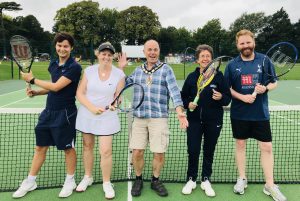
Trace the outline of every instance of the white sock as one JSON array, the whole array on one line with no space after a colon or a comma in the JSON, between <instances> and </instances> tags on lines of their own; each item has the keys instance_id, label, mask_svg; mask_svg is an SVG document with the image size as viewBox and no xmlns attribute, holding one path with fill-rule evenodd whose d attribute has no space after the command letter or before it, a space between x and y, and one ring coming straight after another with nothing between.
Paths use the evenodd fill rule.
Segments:
<instances>
[{"instance_id":1,"label":"white sock","mask_svg":"<svg viewBox=\"0 0 300 201\"><path fill-rule=\"evenodd\" d=\"M65 181L68 182L70 182L74 180L74 174L72 175L67 174Z\"/></svg>"},{"instance_id":2,"label":"white sock","mask_svg":"<svg viewBox=\"0 0 300 201\"><path fill-rule=\"evenodd\" d=\"M34 183L32 182L36 182L35 181L37 177L37 176L28 175L27 179L28 181Z\"/></svg>"},{"instance_id":3,"label":"white sock","mask_svg":"<svg viewBox=\"0 0 300 201\"><path fill-rule=\"evenodd\" d=\"M103 182L103 185L112 183L109 181L105 181L107 182Z\"/></svg>"},{"instance_id":4,"label":"white sock","mask_svg":"<svg viewBox=\"0 0 300 201\"><path fill-rule=\"evenodd\" d=\"M84 175L84 179L85 178L89 179L92 178L92 176Z\"/></svg>"}]
</instances>

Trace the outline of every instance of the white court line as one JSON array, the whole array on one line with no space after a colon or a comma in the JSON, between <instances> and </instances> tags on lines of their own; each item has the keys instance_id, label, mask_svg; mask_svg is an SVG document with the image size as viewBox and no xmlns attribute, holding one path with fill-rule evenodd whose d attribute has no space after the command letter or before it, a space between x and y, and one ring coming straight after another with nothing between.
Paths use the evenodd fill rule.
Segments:
<instances>
[{"instance_id":1,"label":"white court line","mask_svg":"<svg viewBox=\"0 0 300 201\"><path fill-rule=\"evenodd\" d=\"M37 102L35 101L33 102L26 102L21 104L24 105L38 105L45 104L45 101L41 101Z\"/></svg>"},{"instance_id":2,"label":"white court line","mask_svg":"<svg viewBox=\"0 0 300 201\"><path fill-rule=\"evenodd\" d=\"M127 201L132 201L131 188L132 190L132 181L128 181L128 192Z\"/></svg>"},{"instance_id":3,"label":"white court line","mask_svg":"<svg viewBox=\"0 0 300 201\"><path fill-rule=\"evenodd\" d=\"M1 106L0 107L0 108L4 108L5 107L16 103L24 100L28 99L28 97L21 99L17 101L12 102L8 104Z\"/></svg>"},{"instance_id":4,"label":"white court line","mask_svg":"<svg viewBox=\"0 0 300 201\"><path fill-rule=\"evenodd\" d=\"M128 187L127 193L128 193L127 197L127 201L132 201L131 189L132 189L131 173L132 171L132 151L134 150L129 149L129 146L128 149L128 160L127 165ZM132 122L128 125L128 135L129 133L128 143L130 140L132 130L132 126L133 118L132 113L127 113L127 118L128 122Z\"/></svg>"},{"instance_id":5,"label":"white court line","mask_svg":"<svg viewBox=\"0 0 300 201\"><path fill-rule=\"evenodd\" d=\"M18 90L6 93L2 94L0 94L0 98L2 96L5 96L9 94L15 93L21 91L25 91L25 88Z\"/></svg>"},{"instance_id":6,"label":"white court line","mask_svg":"<svg viewBox=\"0 0 300 201\"><path fill-rule=\"evenodd\" d=\"M128 192L127 201L132 201L131 188L132 190L132 181L130 180L131 178L132 164L131 165L132 161L131 163L132 159L132 154L131 150L128 150L128 168L127 170L129 182L128 180Z\"/></svg>"},{"instance_id":7,"label":"white court line","mask_svg":"<svg viewBox=\"0 0 300 201\"><path fill-rule=\"evenodd\" d=\"M295 87L295 88L300 89L300 85L299 87Z\"/></svg>"},{"instance_id":8,"label":"white court line","mask_svg":"<svg viewBox=\"0 0 300 201\"><path fill-rule=\"evenodd\" d=\"M275 101L271 99L269 99L269 102L275 103L279 105L285 105L287 104L277 101Z\"/></svg>"}]
</instances>

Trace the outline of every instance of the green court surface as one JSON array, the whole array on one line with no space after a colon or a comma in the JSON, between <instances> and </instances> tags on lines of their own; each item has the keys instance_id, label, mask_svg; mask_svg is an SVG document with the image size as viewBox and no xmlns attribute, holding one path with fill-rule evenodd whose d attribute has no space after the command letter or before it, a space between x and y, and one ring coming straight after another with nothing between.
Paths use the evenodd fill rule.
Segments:
<instances>
[{"instance_id":1,"label":"green court surface","mask_svg":"<svg viewBox=\"0 0 300 201\"><path fill-rule=\"evenodd\" d=\"M263 185L261 184L249 184L246 190L244 195L237 195L232 192L233 184L212 184L216 192L216 197L212 198L207 197L198 185L191 195L185 195L181 194L181 190L183 186L183 184L166 183L166 187L169 192L169 197L159 197L154 191L150 189L150 183L146 181L142 191L142 195L139 197L128 197L128 186L126 182L119 182L114 184L115 186L116 197L112 200L119 201L162 201L160 200L169 201L272 201L271 197L265 195L262 191ZM102 190L102 185L96 184L88 188L86 192L82 193L74 192L70 197L62 200L79 201L94 201L105 200L103 191ZM63 199L57 197L61 189L59 188L53 188L55 189L37 190L31 192L24 197L17 200L28 201L36 201L40 200L45 201L58 201ZM300 185L286 185L281 184L280 188L285 194L288 198L289 201L300 201ZM12 192L5 192L0 194L0 201L12 201L17 199L11 198Z\"/></svg>"},{"instance_id":2,"label":"green court surface","mask_svg":"<svg viewBox=\"0 0 300 201\"><path fill-rule=\"evenodd\" d=\"M262 193L263 184L249 184L247 189L245 195L236 195L232 192L233 184L231 183L227 184L213 183L213 186L217 194L216 198L207 198L199 185L192 195L182 195L181 190L184 183L165 183L169 193L168 197L162 198L155 194L150 188L150 183L146 181L141 197L133 198L130 195L130 190L131 182L115 182L116 198L113 200L120 201L132 200L143 201L169 200L172 201L182 200L193 201L199 200L232 201L271 201L271 198ZM44 108L46 96L30 98L26 97L25 92L25 84L22 80L0 81L0 108ZM277 89L269 93L270 105L300 105L300 81L280 81ZM79 201L86 200L105 200L101 184L94 184L84 193L75 193L65 200ZM19 200L30 201L41 200L46 201L59 200L58 195L60 188L52 188L50 189L41 189L30 193L25 197ZM290 201L296 201L300 200L300 184L281 184L280 187ZM172 170L176 171L182 169L178 160L170 163L174 167L169 167L167 163L163 171L163 176L167 174L172 174ZM2 192L0 195L0 201L4 201L15 200L11 198L12 192ZM222 172L237 172L232 165L226 168L224 166ZM283 173L286 169L282 163L275 171ZM23 170L22 175L27 175L23 167L17 167L12 171ZM218 147L231 146L233 154L233 144L225 144L219 143ZM300 171L299 157L295 163L299 165L293 168L296 171ZM299 125L299 119L286 119L292 121ZM275 152L275 159L282 154ZM170 146L168 149L174 151L175 147ZM178 81L178 85L182 86L183 81ZM59 177L59 182L63 183L63 178ZM261 173L254 176L262 178ZM53 163L50 158L45 162ZM221 159L216 155L216 162ZM120 167L114 166L116 172ZM82 159L78 159L78 163L82 163ZM299 148L294 151L299 154ZM234 161L234 158L224 160ZM288 165L289 158L284 165ZM124 167L126 176L127 167ZM149 164L147 164L147 172L149 169ZM184 164L187 158L183 158ZM216 170L215 175L220 174ZM256 161L259 167L259 160ZM21 181L24 178L17 178ZM82 152L79 148L77 152ZM284 174L279 176L284 178ZM124 148L123 152L128 151ZM30 141L34 141L33 137ZM165 159L168 160L168 155ZM250 167L248 172L251 172ZM62 165L59 167L63 169ZM41 180L43 176L41 173ZM181 170L184 172L187 170ZM80 177L82 175L76 175ZM182 138L183 136L178 135Z\"/></svg>"},{"instance_id":3,"label":"green court surface","mask_svg":"<svg viewBox=\"0 0 300 201\"><path fill-rule=\"evenodd\" d=\"M39 96L32 98L28 98L25 93L25 82L21 80L9 80L7 81L0 81L0 108L43 108L45 105L45 100L46 96ZM300 105L300 80L291 80L287 81L283 80L284 81L279 81L278 88L275 90L269 93L269 101L270 105ZM180 88L183 84L182 80L177 82Z\"/></svg>"},{"instance_id":4,"label":"green court surface","mask_svg":"<svg viewBox=\"0 0 300 201\"><path fill-rule=\"evenodd\" d=\"M12 79L12 73L13 75L13 79L17 80L18 78L19 80L19 73L16 64L13 64L13 68L11 68L12 64L11 62L5 61L7 62L2 62L0 65L0 80L5 80ZM186 63L185 65L183 64L172 64L170 65L175 73L176 79L180 80L184 80L188 75L189 73L194 71L197 64L193 63ZM47 70L48 68L49 62L34 62L32 66L32 70L34 74L35 75L40 79L46 80L49 79L49 74ZM280 77L280 80L300 80L300 63L297 63L290 72ZM142 64L133 62L131 64L126 67L124 71L125 71L126 75L128 75L138 66ZM86 62L80 62L80 63L83 68L83 69L90 65L90 63ZM222 65L220 69L223 73L226 65ZM114 65L116 66L118 65L115 61Z\"/></svg>"}]
</instances>

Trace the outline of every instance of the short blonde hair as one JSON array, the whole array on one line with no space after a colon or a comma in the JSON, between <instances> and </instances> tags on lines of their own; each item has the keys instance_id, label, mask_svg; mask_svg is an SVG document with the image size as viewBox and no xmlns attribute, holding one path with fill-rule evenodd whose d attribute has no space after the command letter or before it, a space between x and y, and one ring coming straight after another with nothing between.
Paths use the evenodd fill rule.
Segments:
<instances>
[{"instance_id":1,"label":"short blonde hair","mask_svg":"<svg viewBox=\"0 0 300 201\"><path fill-rule=\"evenodd\" d=\"M236 43L237 43L240 36L248 35L249 36L254 40L256 39L254 39L254 35L250 30L244 29L242 30L240 30L236 35Z\"/></svg>"}]
</instances>

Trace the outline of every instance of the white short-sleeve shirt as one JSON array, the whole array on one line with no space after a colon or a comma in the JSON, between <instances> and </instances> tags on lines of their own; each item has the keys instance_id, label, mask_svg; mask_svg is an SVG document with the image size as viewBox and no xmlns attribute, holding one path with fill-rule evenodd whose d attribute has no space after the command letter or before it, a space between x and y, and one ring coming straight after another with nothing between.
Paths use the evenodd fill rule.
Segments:
<instances>
[{"instance_id":1,"label":"white short-sleeve shirt","mask_svg":"<svg viewBox=\"0 0 300 201\"><path fill-rule=\"evenodd\" d=\"M110 75L108 79L104 81L100 80L98 71L99 65L97 64L92 66L87 67L84 71L87 81L86 96L89 101L96 106L104 108L108 105L113 101L117 86L120 80L125 77L124 72L112 65L112 70ZM99 115L96 115L89 111L85 106L81 105L79 108L77 117L76 122L76 129L82 132L86 133L90 133L96 135L111 135L116 133L120 131L120 121L118 117L117 111L112 111L108 110Z\"/></svg>"}]
</instances>

